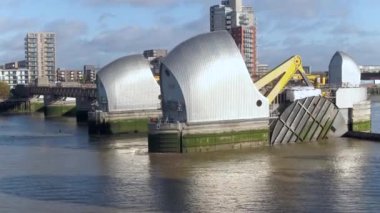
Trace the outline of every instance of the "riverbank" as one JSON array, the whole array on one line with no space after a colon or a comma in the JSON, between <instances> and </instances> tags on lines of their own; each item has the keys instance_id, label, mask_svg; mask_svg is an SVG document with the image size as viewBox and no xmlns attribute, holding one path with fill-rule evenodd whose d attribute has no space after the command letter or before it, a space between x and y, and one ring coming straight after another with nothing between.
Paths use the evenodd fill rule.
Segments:
<instances>
[{"instance_id":1,"label":"riverbank","mask_svg":"<svg viewBox=\"0 0 380 213\"><path fill-rule=\"evenodd\" d=\"M3 113L12 113L10 114L24 113L43 112L44 104L43 102L33 102L28 99L8 99L10 100L5 100L1 102L0 103L0 114Z\"/></svg>"}]
</instances>

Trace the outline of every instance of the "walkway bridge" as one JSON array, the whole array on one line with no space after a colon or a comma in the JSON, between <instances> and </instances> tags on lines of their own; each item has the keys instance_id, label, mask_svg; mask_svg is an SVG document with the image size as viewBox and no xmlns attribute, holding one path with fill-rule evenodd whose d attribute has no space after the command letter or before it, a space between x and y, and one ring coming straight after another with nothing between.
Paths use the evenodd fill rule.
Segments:
<instances>
[{"instance_id":1,"label":"walkway bridge","mask_svg":"<svg viewBox=\"0 0 380 213\"><path fill-rule=\"evenodd\" d=\"M20 86L16 87L16 93L18 94L22 94L22 96L26 96L28 97L36 95L53 96L62 97L66 97L81 98L79 97L87 98L91 98L95 99L96 97L96 85L94 84L77 84L73 85L48 85L44 86L30 85Z\"/></svg>"},{"instance_id":2,"label":"walkway bridge","mask_svg":"<svg viewBox=\"0 0 380 213\"><path fill-rule=\"evenodd\" d=\"M361 73L361 80L380 80L380 73L367 73L363 72L365 73Z\"/></svg>"},{"instance_id":3,"label":"walkway bridge","mask_svg":"<svg viewBox=\"0 0 380 213\"><path fill-rule=\"evenodd\" d=\"M24 98L28 99L35 96L43 95L44 99L44 108L45 116L54 117L64 115L72 111L74 107L78 118L77 119L83 121L87 119L87 112L91 109L92 105L96 100L97 94L96 84L68 84L55 84L33 85L20 85L16 86L14 94L20 98ZM75 98L75 101L66 99L68 98Z\"/></svg>"}]
</instances>

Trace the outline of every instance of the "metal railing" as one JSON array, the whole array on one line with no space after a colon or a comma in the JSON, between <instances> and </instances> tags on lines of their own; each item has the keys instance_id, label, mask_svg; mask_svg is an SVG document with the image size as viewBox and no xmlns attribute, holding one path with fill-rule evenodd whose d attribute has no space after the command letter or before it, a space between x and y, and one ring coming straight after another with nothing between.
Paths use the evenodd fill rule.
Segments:
<instances>
[{"instance_id":1,"label":"metal railing","mask_svg":"<svg viewBox=\"0 0 380 213\"><path fill-rule=\"evenodd\" d=\"M29 95L52 95L66 97L79 97L96 98L97 95L96 90L96 86L92 84L86 84L88 85L70 86L52 86L54 85L40 86L32 85L26 86L27 91Z\"/></svg>"}]
</instances>

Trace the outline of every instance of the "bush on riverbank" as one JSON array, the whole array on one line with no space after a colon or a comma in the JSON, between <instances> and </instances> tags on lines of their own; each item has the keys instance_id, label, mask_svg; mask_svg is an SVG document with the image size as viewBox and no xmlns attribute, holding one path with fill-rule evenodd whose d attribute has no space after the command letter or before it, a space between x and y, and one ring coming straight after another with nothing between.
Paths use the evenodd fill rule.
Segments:
<instances>
[{"instance_id":1,"label":"bush on riverbank","mask_svg":"<svg viewBox=\"0 0 380 213\"><path fill-rule=\"evenodd\" d=\"M10 93L10 88L8 84L6 82L0 81L0 99L7 99L9 97Z\"/></svg>"}]
</instances>

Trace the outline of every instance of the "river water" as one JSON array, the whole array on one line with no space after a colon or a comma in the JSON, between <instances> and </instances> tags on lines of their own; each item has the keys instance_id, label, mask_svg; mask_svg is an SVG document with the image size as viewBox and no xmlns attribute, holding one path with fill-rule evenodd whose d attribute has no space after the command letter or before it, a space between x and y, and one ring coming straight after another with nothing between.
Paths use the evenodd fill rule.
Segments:
<instances>
[{"instance_id":1,"label":"river water","mask_svg":"<svg viewBox=\"0 0 380 213\"><path fill-rule=\"evenodd\" d=\"M146 138L135 139L119 138L90 138L87 134L87 128L76 124L75 119L67 118L47 120L40 114L29 115L5 116L0 117L0 212L175 212L368 212L378 212L380 208L380 143L348 139L336 139L313 143L293 144L259 148L253 150L190 154L148 154ZM375 103L374 118L378 120L372 126L380 133L380 103Z\"/></svg>"}]
</instances>

